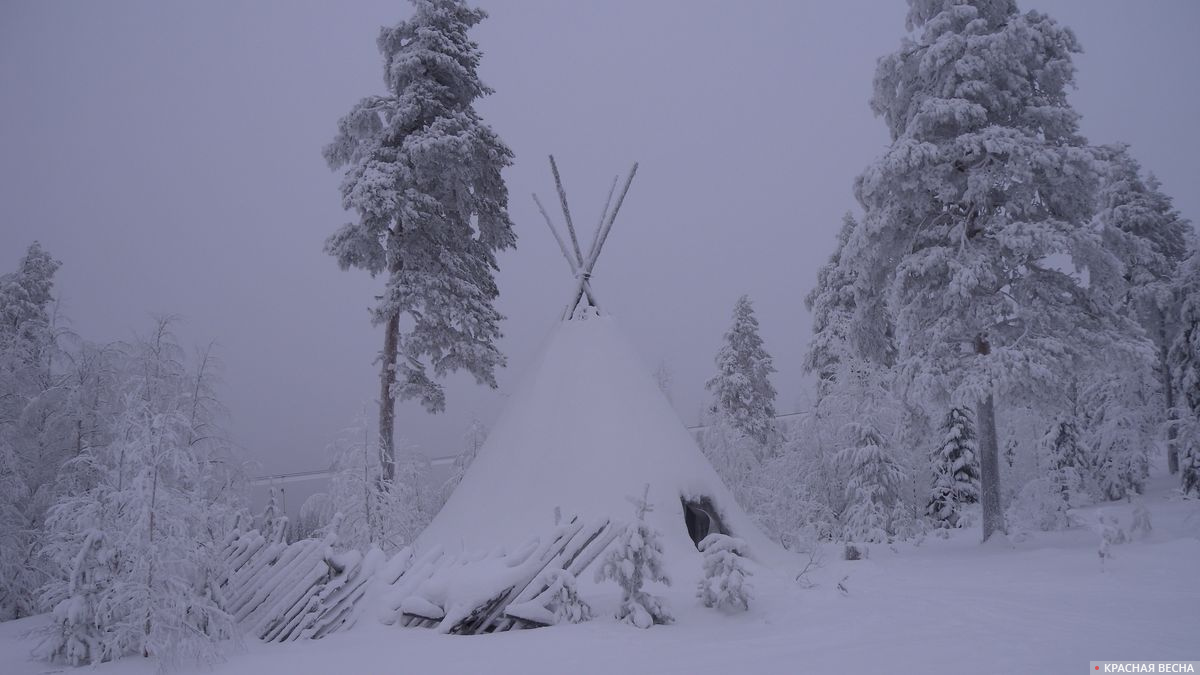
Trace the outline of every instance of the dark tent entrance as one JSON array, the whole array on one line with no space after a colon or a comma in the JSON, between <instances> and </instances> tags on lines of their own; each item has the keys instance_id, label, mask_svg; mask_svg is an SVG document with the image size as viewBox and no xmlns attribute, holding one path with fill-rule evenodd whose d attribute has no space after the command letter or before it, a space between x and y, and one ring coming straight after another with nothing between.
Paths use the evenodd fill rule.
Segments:
<instances>
[{"instance_id":1,"label":"dark tent entrance","mask_svg":"<svg viewBox=\"0 0 1200 675\"><path fill-rule=\"evenodd\" d=\"M715 533L728 534L710 498L704 497L695 500L686 498L682 499L685 523L690 537L697 546L707 535Z\"/></svg>"}]
</instances>

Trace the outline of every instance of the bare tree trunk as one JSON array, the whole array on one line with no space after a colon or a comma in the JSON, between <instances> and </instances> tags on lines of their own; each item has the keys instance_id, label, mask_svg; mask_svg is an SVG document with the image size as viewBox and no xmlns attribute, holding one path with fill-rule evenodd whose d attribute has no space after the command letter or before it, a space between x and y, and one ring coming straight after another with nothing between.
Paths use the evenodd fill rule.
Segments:
<instances>
[{"instance_id":1,"label":"bare tree trunk","mask_svg":"<svg viewBox=\"0 0 1200 675\"><path fill-rule=\"evenodd\" d=\"M1001 501L999 461L999 446L995 421L994 402L994 395L989 386L989 391L980 401L977 406L977 421L980 456L980 500L982 507L983 543L997 532L1007 534ZM990 354L990 344L987 333L976 336L974 347L977 355L984 356Z\"/></svg>"},{"instance_id":2,"label":"bare tree trunk","mask_svg":"<svg viewBox=\"0 0 1200 675\"><path fill-rule=\"evenodd\" d=\"M1177 430L1174 424L1174 409L1175 403L1168 358L1168 348L1166 322L1160 314L1159 321L1159 367L1165 399L1167 426L1167 456L1169 473L1173 475L1178 473L1179 467L1178 450L1176 440Z\"/></svg>"},{"instance_id":3,"label":"bare tree trunk","mask_svg":"<svg viewBox=\"0 0 1200 675\"><path fill-rule=\"evenodd\" d=\"M994 397L990 391L978 404L977 413L980 455L980 499L982 506L983 541L985 542L996 532L1007 533L1001 503L998 442L994 411Z\"/></svg>"},{"instance_id":4,"label":"bare tree trunk","mask_svg":"<svg viewBox=\"0 0 1200 675\"><path fill-rule=\"evenodd\" d=\"M396 368L398 346L399 314L393 313L385 324L384 346L381 355L379 429L380 457L381 455L383 480L390 483L394 479L395 467L394 436L395 401L393 388L396 378Z\"/></svg>"}]
</instances>

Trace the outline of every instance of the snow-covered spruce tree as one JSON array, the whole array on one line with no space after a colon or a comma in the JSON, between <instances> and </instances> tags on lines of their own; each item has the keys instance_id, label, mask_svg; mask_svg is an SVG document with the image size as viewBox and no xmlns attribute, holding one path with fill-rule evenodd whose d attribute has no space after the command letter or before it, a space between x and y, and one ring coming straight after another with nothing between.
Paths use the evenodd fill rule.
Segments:
<instances>
[{"instance_id":1,"label":"snow-covered spruce tree","mask_svg":"<svg viewBox=\"0 0 1200 675\"><path fill-rule=\"evenodd\" d=\"M1158 419L1166 421L1175 405L1174 387L1171 383L1168 351L1179 330L1179 299L1173 286L1180 266L1187 254L1187 236L1192 228L1173 206L1171 198L1162 192L1154 176L1144 176L1140 165L1131 157L1127 146L1119 145L1102 148L1106 158L1104 179L1099 196L1100 203L1097 218L1105 243L1121 262L1123 270L1124 302L1130 312L1138 321L1155 348L1153 360L1157 378L1157 391L1143 399L1140 407L1156 406ZM1167 424L1167 457L1170 474L1178 471L1178 460L1174 425Z\"/></svg>"},{"instance_id":2,"label":"snow-covered spruce tree","mask_svg":"<svg viewBox=\"0 0 1200 675\"><path fill-rule=\"evenodd\" d=\"M1077 501L1083 487L1083 475L1086 468L1086 459L1072 414L1061 414L1054 421L1040 443L1039 454L1043 462L1043 474L1052 487L1053 492L1059 495L1065 504L1070 505Z\"/></svg>"},{"instance_id":3,"label":"snow-covered spruce tree","mask_svg":"<svg viewBox=\"0 0 1200 675\"><path fill-rule=\"evenodd\" d=\"M1176 284L1176 292L1181 299L1180 315L1180 330L1170 350L1170 364L1173 383L1179 394L1175 425L1179 430L1177 441L1179 445L1179 469L1181 489L1185 495L1200 497L1200 249L1194 239L1191 244L1192 251Z\"/></svg>"},{"instance_id":4,"label":"snow-covered spruce tree","mask_svg":"<svg viewBox=\"0 0 1200 675\"><path fill-rule=\"evenodd\" d=\"M744 295L735 303L732 327L724 334L723 343L716 356L717 373L705 386L715 396L711 410L735 429L755 441L761 448L765 449L773 433L774 404L776 392L769 378L775 370L772 359L765 349L759 333L759 326L750 298Z\"/></svg>"},{"instance_id":5,"label":"snow-covered spruce tree","mask_svg":"<svg viewBox=\"0 0 1200 675\"><path fill-rule=\"evenodd\" d=\"M287 517L280 507L278 491L272 487L269 491L268 501L258 519L258 531L269 539L279 536L281 541L287 543Z\"/></svg>"},{"instance_id":6,"label":"snow-covered spruce tree","mask_svg":"<svg viewBox=\"0 0 1200 675\"><path fill-rule=\"evenodd\" d=\"M467 470L476 458L479 450L486 440L488 433L487 427L478 419L472 419L463 437L463 450L455 457L450 476L442 486L438 505L438 511L444 505L461 481Z\"/></svg>"},{"instance_id":7,"label":"snow-covered spruce tree","mask_svg":"<svg viewBox=\"0 0 1200 675\"><path fill-rule=\"evenodd\" d=\"M1140 339L1130 344L1101 351L1084 382L1080 395L1080 407L1085 426L1081 437L1089 452L1086 468L1082 462L1078 464L1079 469L1092 468L1095 490L1100 498L1112 500L1122 499L1141 492L1148 474L1150 450L1156 445L1164 419L1160 408L1147 404L1154 399L1161 383L1155 372L1155 354L1150 343Z\"/></svg>"},{"instance_id":8,"label":"snow-covered spruce tree","mask_svg":"<svg viewBox=\"0 0 1200 675\"><path fill-rule=\"evenodd\" d=\"M27 503L29 492L24 480L15 449L4 433L0 432L0 621L33 614L35 603L34 590L38 583L29 562L34 549L28 520L22 505Z\"/></svg>"},{"instance_id":9,"label":"snow-covered spruce tree","mask_svg":"<svg viewBox=\"0 0 1200 675\"><path fill-rule=\"evenodd\" d=\"M1072 55L1080 50L1073 33L1039 12L1019 13L1013 0L910 0L907 23L913 35L904 39L899 50L879 60L871 106L886 121L893 141L884 156L857 178L855 192L865 212L863 225L869 245L860 248L860 266L886 271L889 302L899 350L898 368L906 389L925 390L928 399L975 401L979 439L983 540L1006 530L1000 501L999 442L995 425L997 393L1023 397L1049 394L1059 385L1070 354L1089 351L1113 336L1114 307L1097 301L1075 270L1087 270L1094 281L1120 268L1089 227L1100 175L1098 158L1077 131L1078 116L1067 102L1066 91L1073 81ZM1073 269L1062 269L1061 260L1069 260Z\"/></svg>"},{"instance_id":10,"label":"snow-covered spruce tree","mask_svg":"<svg viewBox=\"0 0 1200 675\"><path fill-rule=\"evenodd\" d=\"M852 260L844 258L849 251L850 239L859 226L851 214L847 213L843 218L836 249L829 261L818 270L816 284L805 298L805 305L812 316L813 335L805 355L804 370L818 378L817 397L821 398L832 384L839 363L853 350L852 339L854 332L856 270Z\"/></svg>"},{"instance_id":11,"label":"snow-covered spruce tree","mask_svg":"<svg viewBox=\"0 0 1200 675\"><path fill-rule=\"evenodd\" d=\"M698 546L704 557L703 567L705 575L698 583L697 596L706 607L742 611L747 611L753 587L746 579L752 574L746 567L745 559L748 554L748 548L745 541L718 533L714 533L705 537Z\"/></svg>"},{"instance_id":12,"label":"snow-covered spruce tree","mask_svg":"<svg viewBox=\"0 0 1200 675\"><path fill-rule=\"evenodd\" d=\"M22 617L36 612L36 588L45 580L41 570L45 561L37 561L38 536L52 483L65 456L63 441L52 432L61 431L62 397L66 390L60 386L52 362L57 350L52 314L54 274L60 265L35 241L26 251L14 272L0 275L0 620Z\"/></svg>"},{"instance_id":13,"label":"snow-covered spruce tree","mask_svg":"<svg viewBox=\"0 0 1200 675\"><path fill-rule=\"evenodd\" d=\"M888 373L861 359L853 359L841 362L836 378L836 384L828 397L841 403L843 426L837 460L844 468L846 505L841 515L843 538L863 542L887 542L899 533L897 518L905 509L899 498L901 485L907 475L904 466L898 459L895 446L892 442L897 415L894 398L889 388Z\"/></svg>"},{"instance_id":14,"label":"snow-covered spruce tree","mask_svg":"<svg viewBox=\"0 0 1200 675\"><path fill-rule=\"evenodd\" d=\"M961 505L977 502L978 496L979 477L977 448L972 415L970 409L960 406L950 407L942 426L943 440L931 457L934 480L926 510L930 518L946 527L958 527Z\"/></svg>"},{"instance_id":15,"label":"snow-covered spruce tree","mask_svg":"<svg viewBox=\"0 0 1200 675\"><path fill-rule=\"evenodd\" d=\"M635 507L636 520L617 539L609 548L595 576L597 582L612 580L619 584L623 592L622 600L616 614L617 619L644 629L656 624L667 624L674 621L664 599L646 592L643 587L647 581L670 585L670 580L664 569L661 557L663 552L659 534L646 523L645 514L653 509L648 502L649 484L640 499L629 498Z\"/></svg>"},{"instance_id":16,"label":"snow-covered spruce tree","mask_svg":"<svg viewBox=\"0 0 1200 675\"><path fill-rule=\"evenodd\" d=\"M63 495L49 512L46 552L64 574L42 588L43 601L55 611L39 651L46 658L74 663L97 663L129 654L153 656L164 666L183 661L207 661L221 654L221 643L234 635L233 619L222 610L215 584L219 576L219 545L224 534L217 526L220 513L232 514L225 488L211 479L225 459L217 454L209 441L214 434L206 407L195 399L208 375L203 368L189 372L170 330L170 319L159 319L152 334L129 347L122 388L125 393L120 412L111 424L112 442L104 447L91 448L69 461L65 469L90 475L91 488Z\"/></svg>"},{"instance_id":17,"label":"snow-covered spruce tree","mask_svg":"<svg viewBox=\"0 0 1200 675\"><path fill-rule=\"evenodd\" d=\"M493 305L499 292L494 277L497 251L514 246L515 236L507 211L508 193L500 172L511 163L512 152L480 118L473 103L491 90L476 75L482 53L467 32L487 15L459 0L413 0L414 16L380 32L377 45L384 58L384 82L388 93L362 99L338 124L338 134L323 153L331 169L346 169L341 186L343 206L358 216L328 239L326 249L343 268L357 267L385 278L385 288L373 312L374 322L383 326L379 431L386 480L394 477L394 413L396 400L418 399L430 412L443 410L446 398L437 378L458 370L468 371L478 382L496 387L494 371L505 362L496 345L501 317Z\"/></svg>"}]
</instances>

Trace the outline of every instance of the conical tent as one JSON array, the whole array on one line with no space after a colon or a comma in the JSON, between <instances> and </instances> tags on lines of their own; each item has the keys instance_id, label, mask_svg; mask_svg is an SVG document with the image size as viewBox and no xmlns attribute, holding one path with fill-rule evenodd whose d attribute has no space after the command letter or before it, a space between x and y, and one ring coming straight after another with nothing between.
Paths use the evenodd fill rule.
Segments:
<instances>
[{"instance_id":1,"label":"conical tent","mask_svg":"<svg viewBox=\"0 0 1200 675\"><path fill-rule=\"evenodd\" d=\"M695 544L708 533L721 532L747 540L753 558L773 558L782 551L756 528L708 462L618 328L616 320L600 313L590 281L591 272L637 168L635 164L610 213L607 203L586 257L579 246L554 158L550 161L572 245L568 246L539 201L539 207L575 277L571 298L562 320L551 331L530 368L450 499L416 542L418 551L439 545L449 552L512 549L553 527L556 514L627 521L634 515L630 498L640 497L648 484L652 510L646 518L662 534L666 567L679 579L700 574L700 557Z\"/></svg>"},{"instance_id":2,"label":"conical tent","mask_svg":"<svg viewBox=\"0 0 1200 675\"><path fill-rule=\"evenodd\" d=\"M614 317L593 315L561 322L551 330L540 352L448 502L417 541L418 551L440 544L447 550L485 551L503 547L514 549L531 537L552 529L556 508L563 514L630 520L634 509L627 498L640 496L648 483L652 510L646 518L662 534L667 570L678 578L695 577L700 571L700 556L693 540L708 531L720 531L748 540L753 557L772 556L776 546L761 533L735 501L624 338Z\"/></svg>"}]
</instances>

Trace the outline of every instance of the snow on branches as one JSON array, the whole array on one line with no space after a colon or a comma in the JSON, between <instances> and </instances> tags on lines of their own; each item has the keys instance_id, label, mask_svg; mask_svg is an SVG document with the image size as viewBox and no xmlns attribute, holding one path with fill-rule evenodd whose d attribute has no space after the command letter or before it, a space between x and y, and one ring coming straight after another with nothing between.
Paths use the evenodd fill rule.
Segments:
<instances>
[{"instance_id":1,"label":"snow on branches","mask_svg":"<svg viewBox=\"0 0 1200 675\"><path fill-rule=\"evenodd\" d=\"M596 581L612 580L621 586L623 596L616 614L617 619L644 629L656 624L667 624L675 621L664 599L646 592L644 586L647 581L670 585L670 580L665 571L662 559L663 550L659 533L646 523L645 514L653 509L648 501L649 484L640 499L629 498L635 508L636 519L610 546L596 573Z\"/></svg>"},{"instance_id":2,"label":"snow on branches","mask_svg":"<svg viewBox=\"0 0 1200 675\"><path fill-rule=\"evenodd\" d=\"M746 567L747 546L746 541L718 533L713 533L705 537L698 546L704 557L703 567L705 576L698 583L697 596L706 607L744 611L748 609L753 588L747 579L752 574Z\"/></svg>"}]
</instances>

